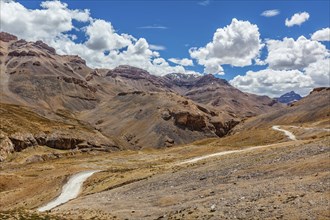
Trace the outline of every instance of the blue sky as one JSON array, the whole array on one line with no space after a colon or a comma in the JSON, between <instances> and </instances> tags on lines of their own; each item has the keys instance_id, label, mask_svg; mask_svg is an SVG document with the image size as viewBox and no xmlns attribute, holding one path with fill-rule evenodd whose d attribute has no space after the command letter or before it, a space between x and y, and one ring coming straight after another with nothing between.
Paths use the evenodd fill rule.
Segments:
<instances>
[{"instance_id":1,"label":"blue sky","mask_svg":"<svg viewBox=\"0 0 330 220\"><path fill-rule=\"evenodd\" d=\"M67 3L67 8L71 10L80 10L89 9L91 18L104 20L111 23L116 33L121 34L128 34L138 39L145 38L148 44L162 46L164 50L158 50L159 56L167 61L171 65L175 65L167 60L171 58L185 58L190 59L194 62L194 66L186 66L185 69L203 73L205 65L198 65L198 59L192 58L189 49L193 47L200 48L211 42L216 30L231 25L233 17L240 21L247 21L252 25L256 25L260 34L260 43L265 44L268 39L281 40L286 37L296 39L302 35L309 39L314 32L329 27L329 15L330 1L300 1L296 0L274 1L196 1L111 1L102 0L96 1L64 1L60 3ZM231 62L227 63L219 63L223 69L219 76L228 80L232 80L239 75L243 76L249 71L257 72L268 68L269 63L262 65L251 65L233 66ZM305 22L289 27L285 25L285 21L295 14L307 11L309 17ZM84 31L72 29L61 33L74 34L78 37L72 41L76 43L85 43L89 38ZM40 9L42 1L18 1L24 7L31 10ZM280 14L270 17L260 16L263 11L277 9ZM260 59L265 60L268 55L268 47L264 46L260 51ZM77 21L73 19L72 24L77 28L86 27L86 22ZM299 70L303 75L307 65L299 69L294 67L284 70ZM318 41L324 46L329 50L329 41ZM310 85L305 88L304 92L314 85ZM260 94L262 90L258 91L249 91ZM327 53L322 59L329 58ZM327 66L324 72L328 73ZM284 92L283 87L279 92ZM283 68L275 71L283 71ZM299 89L304 86L298 85Z\"/></svg>"},{"instance_id":2,"label":"blue sky","mask_svg":"<svg viewBox=\"0 0 330 220\"><path fill-rule=\"evenodd\" d=\"M176 57L178 58L189 57L188 49L191 47L200 47L205 45L210 42L216 29L229 25L233 17L242 20L247 20L254 24L257 24L262 38L281 39L285 37L291 37L296 38L302 35L307 37L311 34L320 29L329 26L330 15L329 11L330 5L329 1L260 1L209 1L204 6L202 1L133 1L109 1L105 0L93 1L83 0L85 1L62 1L69 4L69 8L76 9L90 9L91 13L93 17L110 21L118 32L131 34L136 37L142 37L147 39L149 43L163 46L167 49L160 52L162 57L167 58ZM302 25L289 28L285 26L285 19L291 17L294 13L306 11L312 16L309 20ZM237 74L243 74L248 70L254 70L261 69L261 67L253 66L237 68L226 65L225 70L226 74L220 77L230 80ZM277 9L281 12L278 16L270 17L259 16L264 10ZM41 1L18 1L29 8L40 8ZM203 67L196 65L192 69L203 73ZM138 27L156 26L164 27L167 29L159 28L140 28ZM86 37L82 33L80 37Z\"/></svg>"}]
</instances>

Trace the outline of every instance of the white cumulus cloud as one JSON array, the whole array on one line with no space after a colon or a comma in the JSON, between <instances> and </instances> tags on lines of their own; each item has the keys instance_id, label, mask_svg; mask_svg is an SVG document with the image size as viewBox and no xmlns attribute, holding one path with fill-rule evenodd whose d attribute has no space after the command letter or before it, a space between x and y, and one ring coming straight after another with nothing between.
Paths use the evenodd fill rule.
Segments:
<instances>
[{"instance_id":1,"label":"white cumulus cloud","mask_svg":"<svg viewBox=\"0 0 330 220\"><path fill-rule=\"evenodd\" d=\"M247 92L262 95L267 95L271 97L276 97L293 90L301 94L302 95L306 95L313 87L313 82L310 76L305 74L298 70L278 70L267 69L259 71L249 71L243 76L239 75L230 81L232 85L241 90Z\"/></svg>"},{"instance_id":2,"label":"white cumulus cloud","mask_svg":"<svg viewBox=\"0 0 330 220\"><path fill-rule=\"evenodd\" d=\"M321 41L330 41L330 28L328 27L329 28L324 28L320 30L319 30L312 34L311 38L312 40Z\"/></svg>"},{"instance_id":3,"label":"white cumulus cloud","mask_svg":"<svg viewBox=\"0 0 330 220\"><path fill-rule=\"evenodd\" d=\"M316 41L311 40L307 39L303 36L300 36L296 41L292 38L285 38L282 40L268 40L267 43L268 55L266 61L271 69L285 70L296 69L301 69L305 68L310 64L323 59L329 56L329 52L324 45Z\"/></svg>"},{"instance_id":4,"label":"white cumulus cloud","mask_svg":"<svg viewBox=\"0 0 330 220\"><path fill-rule=\"evenodd\" d=\"M88 65L95 68L114 68L119 65L127 64L145 69L152 74L159 75L163 75L174 72L179 73L191 73L181 65L171 66L165 59L161 58L159 52L155 51L165 49L165 48L155 45L150 45L145 38L137 38L125 33L118 33L109 21L93 18L88 10L69 9L67 4L57 0L53 1L45 1L41 3L41 9L28 9L18 2L8 0L6 1L1 0L0 16L1 22L0 30L14 34L20 38L32 41L41 40L55 48L59 54L78 55L85 59ZM73 30L82 32L87 38L81 42L76 42L77 36L71 33ZM83 27L79 29L73 25L73 21L79 22Z\"/></svg>"},{"instance_id":5,"label":"white cumulus cloud","mask_svg":"<svg viewBox=\"0 0 330 220\"><path fill-rule=\"evenodd\" d=\"M217 59L209 59L204 62L205 69L204 67L204 73L207 74L213 74L224 75L224 71L222 67L219 63Z\"/></svg>"},{"instance_id":6,"label":"white cumulus cloud","mask_svg":"<svg viewBox=\"0 0 330 220\"><path fill-rule=\"evenodd\" d=\"M277 9L273 9L271 10L267 10L262 12L261 15L262 16L267 17L271 17L276 16L280 14L280 11Z\"/></svg>"},{"instance_id":7,"label":"white cumulus cloud","mask_svg":"<svg viewBox=\"0 0 330 220\"><path fill-rule=\"evenodd\" d=\"M248 21L241 21L233 18L231 24L223 28L218 28L214 34L212 42L209 42L205 47L197 48L191 48L189 51L192 58L197 60L198 64L203 65L205 73L221 73L219 72L213 72L216 71L222 71L221 65L225 64L229 64L233 66L237 66L241 67L253 64L252 63L252 60L256 58L259 54L260 50L263 46L260 39L260 34L257 25L252 24Z\"/></svg>"},{"instance_id":8,"label":"white cumulus cloud","mask_svg":"<svg viewBox=\"0 0 330 220\"><path fill-rule=\"evenodd\" d=\"M313 86L316 87L330 87L330 58L326 58L326 59L319 60L314 63L311 64L307 67L304 70L307 76L309 76L313 81Z\"/></svg>"},{"instance_id":9,"label":"white cumulus cloud","mask_svg":"<svg viewBox=\"0 0 330 220\"><path fill-rule=\"evenodd\" d=\"M303 35L296 40L289 38L285 38L282 40L267 40L266 44L268 51L268 55L265 61L260 61L264 64L267 63L269 68L258 71L249 71L244 75L239 75L230 81L231 84L242 91L263 95L267 95L272 97L276 97L292 90L301 94L302 95L307 95L312 88L323 86L330 86L330 63L329 52L324 45L317 41L306 39ZM261 62L256 59L256 61Z\"/></svg>"},{"instance_id":10,"label":"white cumulus cloud","mask_svg":"<svg viewBox=\"0 0 330 220\"><path fill-rule=\"evenodd\" d=\"M230 81L231 84L237 88L243 91L261 95L267 95L271 97L277 97L283 94L292 90L302 95L307 95L311 89L318 87L330 87L330 58L324 58L317 60L301 70L297 69L293 69L289 70L288 69L278 70L270 69L270 68L258 71L249 71L244 75L239 75Z\"/></svg>"},{"instance_id":11,"label":"white cumulus cloud","mask_svg":"<svg viewBox=\"0 0 330 220\"><path fill-rule=\"evenodd\" d=\"M97 20L92 21L90 25L86 27L86 33L89 39L87 40L86 45L89 48L93 50L108 50L119 49L127 46L131 44L131 38L126 35L121 35L117 34L113 28L111 23L103 20L95 19Z\"/></svg>"},{"instance_id":12,"label":"white cumulus cloud","mask_svg":"<svg viewBox=\"0 0 330 220\"><path fill-rule=\"evenodd\" d=\"M184 66L193 66L193 61L190 59L185 58L181 59L175 58L172 58L168 59L170 62Z\"/></svg>"},{"instance_id":13,"label":"white cumulus cloud","mask_svg":"<svg viewBox=\"0 0 330 220\"><path fill-rule=\"evenodd\" d=\"M293 15L289 20L288 17L285 21L285 25L289 27L291 27L295 25L299 25L299 26L303 23L308 20L310 16L309 13L305 12L301 12L303 13L297 13Z\"/></svg>"},{"instance_id":14,"label":"white cumulus cloud","mask_svg":"<svg viewBox=\"0 0 330 220\"><path fill-rule=\"evenodd\" d=\"M88 10L71 10L67 8L67 4L57 1L46 1L41 3L42 9L30 10L26 8L18 2L10 1L2 1L0 10L1 22L1 29L16 35L21 38L32 40L49 39L62 33L73 29L72 21L74 20L82 22L87 22L90 18L90 14Z\"/></svg>"}]
</instances>

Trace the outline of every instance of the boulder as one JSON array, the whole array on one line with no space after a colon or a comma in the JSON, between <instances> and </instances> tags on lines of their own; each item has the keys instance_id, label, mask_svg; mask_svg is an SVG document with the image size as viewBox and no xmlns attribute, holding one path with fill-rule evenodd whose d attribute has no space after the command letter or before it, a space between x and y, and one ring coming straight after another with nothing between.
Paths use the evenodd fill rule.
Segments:
<instances>
[{"instance_id":1,"label":"boulder","mask_svg":"<svg viewBox=\"0 0 330 220\"><path fill-rule=\"evenodd\" d=\"M28 147L34 146L38 145L38 143L34 137L31 133L23 133L19 132L12 134L9 138L14 146L15 151L20 151Z\"/></svg>"},{"instance_id":2,"label":"boulder","mask_svg":"<svg viewBox=\"0 0 330 220\"><path fill-rule=\"evenodd\" d=\"M40 155L35 155L28 157L25 161L25 163L30 163L43 162L44 160L44 158Z\"/></svg>"},{"instance_id":3,"label":"boulder","mask_svg":"<svg viewBox=\"0 0 330 220\"><path fill-rule=\"evenodd\" d=\"M4 134L0 134L0 162L4 161L7 157L7 156L15 151L14 146L10 139L5 135Z\"/></svg>"},{"instance_id":4,"label":"boulder","mask_svg":"<svg viewBox=\"0 0 330 220\"><path fill-rule=\"evenodd\" d=\"M171 115L170 111L169 110L165 110L161 113L161 117L166 121L170 120L172 116Z\"/></svg>"},{"instance_id":5,"label":"boulder","mask_svg":"<svg viewBox=\"0 0 330 220\"><path fill-rule=\"evenodd\" d=\"M165 136L165 147L170 147L174 145L174 140L171 138L167 136Z\"/></svg>"},{"instance_id":6,"label":"boulder","mask_svg":"<svg viewBox=\"0 0 330 220\"><path fill-rule=\"evenodd\" d=\"M73 149L77 147L80 144L84 142L84 140L77 138L71 137L67 137L57 134L52 134L48 136L47 137L45 144L46 146L57 149L66 150Z\"/></svg>"}]
</instances>

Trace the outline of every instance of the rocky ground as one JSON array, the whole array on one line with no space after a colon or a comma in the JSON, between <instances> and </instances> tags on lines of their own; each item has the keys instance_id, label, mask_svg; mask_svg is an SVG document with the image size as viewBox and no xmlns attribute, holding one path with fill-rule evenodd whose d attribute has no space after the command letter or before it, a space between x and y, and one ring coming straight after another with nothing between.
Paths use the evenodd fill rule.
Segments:
<instances>
[{"instance_id":1,"label":"rocky ground","mask_svg":"<svg viewBox=\"0 0 330 220\"><path fill-rule=\"evenodd\" d=\"M229 155L202 162L184 167L173 167L164 173L150 177L146 179L107 191L83 197L66 204L53 211L57 213L89 213L90 209L94 215L96 210L116 216L121 219L230 219L330 219L329 206L329 151L329 139L314 143L284 144L265 149L238 155Z\"/></svg>"},{"instance_id":2,"label":"rocky ground","mask_svg":"<svg viewBox=\"0 0 330 220\"><path fill-rule=\"evenodd\" d=\"M262 142L261 137L267 138L267 133L274 134L273 144L267 148L210 158L192 164L178 165L178 163L187 159L221 151L245 148L249 142L255 146L253 136L241 143L236 140L244 138L243 133L225 138L198 142L188 146L180 146L161 150L147 149L140 151L128 151L108 153L100 152L74 152L70 155L62 155L65 151L57 150L58 158L49 159L42 162L30 162L25 160L41 150L30 148L13 155L10 161L1 164L0 193L1 217L16 219L21 215L33 220L35 215L40 219L54 218L63 219L250 219L330 219L329 206L329 194L330 174L329 170L330 142L329 132L317 129L307 132L299 132L298 128L292 128L300 141L288 141L285 136L270 129L257 135L258 142ZM104 171L95 174L85 182L82 196L45 214L40 214L33 210L55 197L69 176L81 170L100 169ZM49 148L43 154L52 154L54 150Z\"/></svg>"}]
</instances>

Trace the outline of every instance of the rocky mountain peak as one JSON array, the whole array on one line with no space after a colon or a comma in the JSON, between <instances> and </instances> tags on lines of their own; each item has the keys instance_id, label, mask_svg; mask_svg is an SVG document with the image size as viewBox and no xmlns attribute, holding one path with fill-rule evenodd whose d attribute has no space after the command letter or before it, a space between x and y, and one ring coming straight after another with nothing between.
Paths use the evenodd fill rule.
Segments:
<instances>
[{"instance_id":1,"label":"rocky mountain peak","mask_svg":"<svg viewBox=\"0 0 330 220\"><path fill-rule=\"evenodd\" d=\"M114 77L119 76L132 79L144 79L149 77L150 75L150 73L145 70L135 67L127 65L121 65L111 70L105 75Z\"/></svg>"},{"instance_id":2,"label":"rocky mountain peak","mask_svg":"<svg viewBox=\"0 0 330 220\"><path fill-rule=\"evenodd\" d=\"M15 41L18 39L17 37L13 35L6 32L0 32L0 40L4 42Z\"/></svg>"},{"instance_id":3,"label":"rocky mountain peak","mask_svg":"<svg viewBox=\"0 0 330 220\"><path fill-rule=\"evenodd\" d=\"M218 78L211 74L208 74L203 76L196 82L196 86L203 86L215 83L222 85L229 85L229 84L226 80Z\"/></svg>"},{"instance_id":4,"label":"rocky mountain peak","mask_svg":"<svg viewBox=\"0 0 330 220\"><path fill-rule=\"evenodd\" d=\"M284 94L278 98L276 98L277 101L281 103L288 104L292 103L293 102L298 101L303 98L298 94L293 91L291 91L289 92Z\"/></svg>"},{"instance_id":5,"label":"rocky mountain peak","mask_svg":"<svg viewBox=\"0 0 330 220\"><path fill-rule=\"evenodd\" d=\"M54 55L56 54L56 52L54 48L49 46L45 43L39 40L40 41L36 41L34 44L33 42L33 46L35 46L41 49L45 50L50 53Z\"/></svg>"},{"instance_id":6,"label":"rocky mountain peak","mask_svg":"<svg viewBox=\"0 0 330 220\"><path fill-rule=\"evenodd\" d=\"M86 61L84 59L77 55L65 55L64 57L68 58L68 59L70 63L79 64L86 65Z\"/></svg>"},{"instance_id":7,"label":"rocky mountain peak","mask_svg":"<svg viewBox=\"0 0 330 220\"><path fill-rule=\"evenodd\" d=\"M173 80L196 80L196 79L201 77L201 75L194 74L190 74L176 73L171 73L166 75L163 77Z\"/></svg>"},{"instance_id":8,"label":"rocky mountain peak","mask_svg":"<svg viewBox=\"0 0 330 220\"><path fill-rule=\"evenodd\" d=\"M173 73L172 73L163 76L163 78L169 81L175 85L181 87L190 87L194 86L195 82L199 79L201 78L201 76L192 74Z\"/></svg>"},{"instance_id":9,"label":"rocky mountain peak","mask_svg":"<svg viewBox=\"0 0 330 220\"><path fill-rule=\"evenodd\" d=\"M211 74L204 75L186 74L176 73L172 73L164 76L164 78L170 81L176 85L178 86L191 87L201 87L211 85L213 84L218 85L229 85L229 84L226 80L218 78Z\"/></svg>"}]
</instances>

